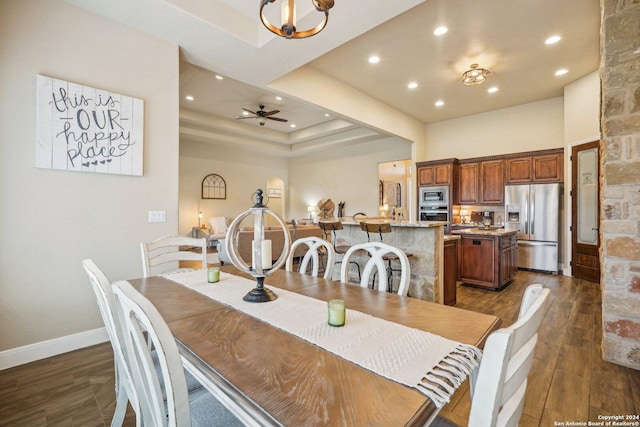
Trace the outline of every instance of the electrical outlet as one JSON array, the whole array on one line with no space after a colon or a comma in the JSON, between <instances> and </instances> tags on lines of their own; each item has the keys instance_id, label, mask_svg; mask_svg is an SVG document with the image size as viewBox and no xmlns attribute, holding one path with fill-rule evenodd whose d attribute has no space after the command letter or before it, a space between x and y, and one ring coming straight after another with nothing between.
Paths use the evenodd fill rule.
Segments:
<instances>
[{"instance_id":1,"label":"electrical outlet","mask_svg":"<svg viewBox=\"0 0 640 427\"><path fill-rule=\"evenodd\" d=\"M166 222L167 217L166 212L167 211L149 211L148 214L148 222L151 223L162 223Z\"/></svg>"}]
</instances>

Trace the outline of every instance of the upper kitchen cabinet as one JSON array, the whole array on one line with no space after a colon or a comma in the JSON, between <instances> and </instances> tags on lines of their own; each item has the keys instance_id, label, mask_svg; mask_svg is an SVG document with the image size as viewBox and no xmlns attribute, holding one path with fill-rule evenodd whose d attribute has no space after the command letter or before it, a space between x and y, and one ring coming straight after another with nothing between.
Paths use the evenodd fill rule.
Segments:
<instances>
[{"instance_id":1,"label":"upper kitchen cabinet","mask_svg":"<svg viewBox=\"0 0 640 427\"><path fill-rule=\"evenodd\" d=\"M447 159L443 160L422 162L416 164L418 181L418 186L450 185L453 185L454 179L454 174L456 163L456 159Z\"/></svg>"},{"instance_id":2,"label":"upper kitchen cabinet","mask_svg":"<svg viewBox=\"0 0 640 427\"><path fill-rule=\"evenodd\" d=\"M563 182L563 149L557 149L553 150L548 150L524 153L520 153L506 156L506 184L514 184L544 182Z\"/></svg>"},{"instance_id":3,"label":"upper kitchen cabinet","mask_svg":"<svg viewBox=\"0 0 640 427\"><path fill-rule=\"evenodd\" d=\"M480 187L481 204L487 205L491 204L504 205L504 189L505 181L504 177L505 173L505 161L501 159L499 160L491 160L480 162L480 174L481 178Z\"/></svg>"},{"instance_id":4,"label":"upper kitchen cabinet","mask_svg":"<svg viewBox=\"0 0 640 427\"><path fill-rule=\"evenodd\" d=\"M480 162L472 162L470 163L461 163L458 169L459 173L458 200L458 204L479 204L480 200L479 186L480 180L479 181L480 173Z\"/></svg>"},{"instance_id":5,"label":"upper kitchen cabinet","mask_svg":"<svg viewBox=\"0 0 640 427\"><path fill-rule=\"evenodd\" d=\"M481 204L482 205L490 205L495 204L500 205L504 203L504 179L505 163L503 159L492 159L482 160L484 161L461 162L459 166L459 172L458 203L465 205Z\"/></svg>"}]
</instances>

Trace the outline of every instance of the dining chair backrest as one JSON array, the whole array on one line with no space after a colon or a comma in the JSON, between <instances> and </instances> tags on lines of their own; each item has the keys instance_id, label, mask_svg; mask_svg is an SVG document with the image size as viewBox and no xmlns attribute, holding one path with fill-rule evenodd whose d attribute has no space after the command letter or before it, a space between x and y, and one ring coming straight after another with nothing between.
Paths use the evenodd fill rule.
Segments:
<instances>
[{"instance_id":1,"label":"dining chair backrest","mask_svg":"<svg viewBox=\"0 0 640 427\"><path fill-rule=\"evenodd\" d=\"M119 320L127 358L136 388L140 406L142 425L155 426L191 426L191 418L186 379L176 342L168 326L155 307L127 281L117 281L113 286L117 316ZM154 348L157 355L158 371L154 365L150 345ZM162 382L166 395L166 403L163 397Z\"/></svg>"},{"instance_id":2,"label":"dining chair backrest","mask_svg":"<svg viewBox=\"0 0 640 427\"><path fill-rule=\"evenodd\" d=\"M134 411L138 414L138 400L136 395L132 377L129 371L124 353L124 348L119 338L118 320L115 309L115 302L111 283L101 269L90 259L86 259L82 261L83 267L89 277L108 336L114 352L116 399L116 405L112 425L122 425L127 407L127 401L129 400Z\"/></svg>"},{"instance_id":3,"label":"dining chair backrest","mask_svg":"<svg viewBox=\"0 0 640 427\"><path fill-rule=\"evenodd\" d=\"M510 326L493 332L487 339L480 367L471 384L472 396L472 403L469 423L470 427L517 426L522 413L528 375L532 365L537 338L537 332L546 312L550 290L537 283L526 288L521 305L518 320Z\"/></svg>"},{"instance_id":4,"label":"dining chair backrest","mask_svg":"<svg viewBox=\"0 0 640 427\"><path fill-rule=\"evenodd\" d=\"M367 287L373 273L377 273L378 281L378 290L386 291L387 287L387 267L383 255L390 253L395 254L398 258L400 262L401 275L398 287L397 294L402 295L407 295L410 279L410 266L407 255L400 249L382 242L368 242L351 246L344 256L342 261L341 276L341 283L348 283L349 279L348 275L349 271L348 267L352 257L357 253L365 251L370 255L361 274L360 283L360 287Z\"/></svg>"},{"instance_id":5,"label":"dining chair backrest","mask_svg":"<svg viewBox=\"0 0 640 427\"><path fill-rule=\"evenodd\" d=\"M327 258L324 267L324 272L323 277L330 280L332 275L334 265L336 256L335 251L331 244L322 238L312 237L296 239L292 245L286 261L286 271L293 271L293 262L295 257L301 256L299 271L302 273L306 272L311 262L311 275L318 276L320 268L322 254L321 249L324 248L323 251ZM301 251L301 249L306 248L306 251Z\"/></svg>"},{"instance_id":6,"label":"dining chair backrest","mask_svg":"<svg viewBox=\"0 0 640 427\"><path fill-rule=\"evenodd\" d=\"M157 272L163 272L179 270L181 269L174 266L180 261L200 261L202 270L207 268L207 244L205 238L195 238L183 236L165 236L151 242L140 242L143 270L143 276L148 277L152 275L151 268L160 266ZM183 250L184 247L193 248L197 248L200 252L188 250ZM172 267L166 267L171 263Z\"/></svg>"}]
</instances>

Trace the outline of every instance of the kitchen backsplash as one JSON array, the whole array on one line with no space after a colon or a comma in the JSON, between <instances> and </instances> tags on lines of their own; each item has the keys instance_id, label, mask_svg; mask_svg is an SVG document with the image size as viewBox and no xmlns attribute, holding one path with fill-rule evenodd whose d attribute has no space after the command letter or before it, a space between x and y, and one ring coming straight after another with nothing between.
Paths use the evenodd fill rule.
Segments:
<instances>
[{"instance_id":1,"label":"kitchen backsplash","mask_svg":"<svg viewBox=\"0 0 640 427\"><path fill-rule=\"evenodd\" d=\"M452 205L452 224L471 223L471 213L474 211L490 211L494 212L494 225L504 225L504 206L493 206L471 205Z\"/></svg>"}]
</instances>

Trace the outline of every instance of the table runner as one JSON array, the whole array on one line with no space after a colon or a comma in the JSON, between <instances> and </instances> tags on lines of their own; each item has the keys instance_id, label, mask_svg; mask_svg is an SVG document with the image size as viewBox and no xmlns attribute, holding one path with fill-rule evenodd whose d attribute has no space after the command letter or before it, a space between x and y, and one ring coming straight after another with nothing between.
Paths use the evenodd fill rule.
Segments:
<instances>
[{"instance_id":1,"label":"table runner","mask_svg":"<svg viewBox=\"0 0 640 427\"><path fill-rule=\"evenodd\" d=\"M431 399L439 409L447 403L453 393L478 364L482 354L480 350L473 346L456 342L431 333L402 325L347 308L345 327L332 327L327 324L327 302L277 288L278 300L266 303L248 303L241 298L255 286L257 282L222 272L218 283L207 283L206 271L198 270L162 275L164 277L294 335L384 377L416 389Z\"/></svg>"}]
</instances>

